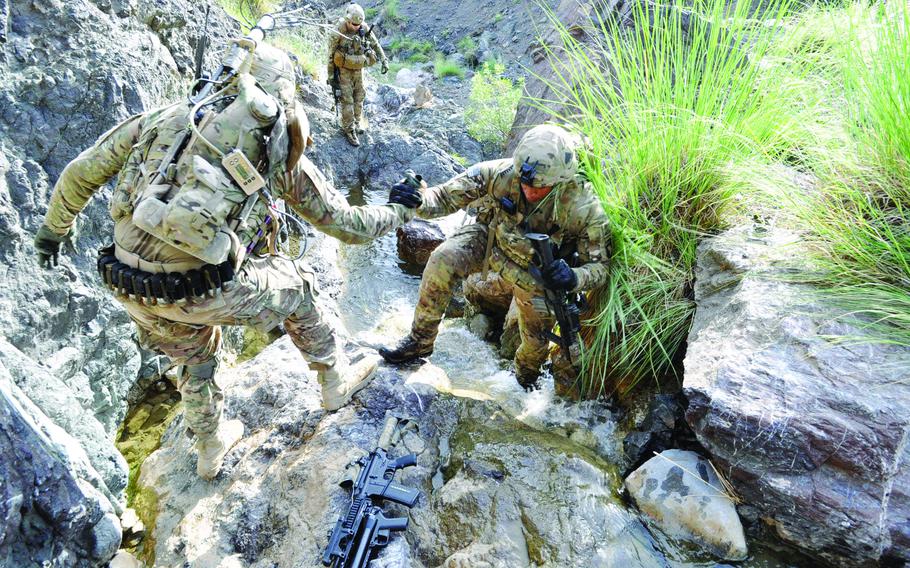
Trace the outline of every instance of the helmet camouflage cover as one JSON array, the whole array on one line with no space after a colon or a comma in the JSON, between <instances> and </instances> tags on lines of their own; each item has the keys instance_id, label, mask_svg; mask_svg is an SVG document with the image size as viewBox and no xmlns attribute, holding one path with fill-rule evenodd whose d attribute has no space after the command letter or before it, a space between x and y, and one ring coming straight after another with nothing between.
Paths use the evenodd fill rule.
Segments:
<instances>
[{"instance_id":1,"label":"helmet camouflage cover","mask_svg":"<svg viewBox=\"0 0 910 568\"><path fill-rule=\"evenodd\" d=\"M526 132L519 142L513 155L515 171L520 177L522 183L532 187L549 187L572 180L576 175L578 168L576 153L580 140L563 128L552 124L543 124L535 127Z\"/></svg>"},{"instance_id":2,"label":"helmet camouflage cover","mask_svg":"<svg viewBox=\"0 0 910 568\"><path fill-rule=\"evenodd\" d=\"M295 78L294 67L287 53L282 50L262 42L255 48L250 69L250 73L255 77L259 85L267 92L278 99L286 107L293 103L295 92Z\"/></svg>"},{"instance_id":3,"label":"helmet camouflage cover","mask_svg":"<svg viewBox=\"0 0 910 568\"><path fill-rule=\"evenodd\" d=\"M355 3L352 3L347 6L345 13L345 19L349 22L353 24L361 24L365 18L365 14L363 9L360 5Z\"/></svg>"}]
</instances>

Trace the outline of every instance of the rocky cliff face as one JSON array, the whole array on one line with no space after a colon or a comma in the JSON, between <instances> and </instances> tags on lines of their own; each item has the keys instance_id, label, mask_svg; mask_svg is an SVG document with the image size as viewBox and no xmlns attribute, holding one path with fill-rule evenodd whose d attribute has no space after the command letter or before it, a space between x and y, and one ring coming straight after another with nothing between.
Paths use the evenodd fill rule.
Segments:
<instances>
[{"instance_id":1,"label":"rocky cliff face","mask_svg":"<svg viewBox=\"0 0 910 568\"><path fill-rule=\"evenodd\" d=\"M689 424L742 497L748 513L771 526L781 538L838 566L871 566L882 562L900 565L910 560L910 450L907 443L910 432L910 349L864 342L863 330L833 321L834 311L808 287L789 282L782 260L800 255L801 246L796 235L748 226L710 239L700 246L695 294L698 307L689 338L684 388L690 403L686 414ZM852 338L836 343L831 337Z\"/></svg>"},{"instance_id":2,"label":"rocky cliff face","mask_svg":"<svg viewBox=\"0 0 910 568\"><path fill-rule=\"evenodd\" d=\"M39 556L65 566L96 562L108 552L84 542L100 511L121 511L127 475L126 463L113 446L113 437L126 411L128 391L137 378L142 359L126 315L98 285L94 270L94 251L107 240L111 227L106 208L107 191L103 190L82 216L76 254L69 254L55 271L43 272L36 266L30 242L44 215L51 188L65 164L117 122L166 100L185 84L201 8L189 1L51 1L43 2L17 1L0 3L0 233L0 287L4 295L0 307L0 369L46 418L31 414L36 425L50 421L74 436L70 442L33 446L41 438L11 435L12 451L0 453L4 467L15 467L24 452L60 462L46 474L36 465L35 476L4 477L4 489L11 498L23 498L19 514L1 517L0 556L18 566L30 565L20 553L33 544ZM39 516L47 524L40 532L56 536L42 545L27 536ZM210 30L223 39L234 26L216 13ZM19 431L14 410L0 426L7 436ZM83 461L76 468L64 448L82 446ZM47 503L72 509L62 516L47 508Z\"/></svg>"}]
</instances>

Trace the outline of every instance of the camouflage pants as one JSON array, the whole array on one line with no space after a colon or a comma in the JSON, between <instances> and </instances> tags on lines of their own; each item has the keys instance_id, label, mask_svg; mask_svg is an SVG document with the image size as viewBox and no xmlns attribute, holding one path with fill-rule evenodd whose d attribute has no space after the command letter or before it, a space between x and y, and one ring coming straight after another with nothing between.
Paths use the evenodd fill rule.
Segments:
<instances>
[{"instance_id":1,"label":"camouflage pants","mask_svg":"<svg viewBox=\"0 0 910 568\"><path fill-rule=\"evenodd\" d=\"M189 301L184 305L164 304L153 306L118 296L138 328L140 342L145 347L164 354L180 365L197 366L215 360L221 345L221 325L237 325L250 326L265 332L275 328L282 322L295 345L313 369L324 369L334 364L338 346L333 328L327 323L323 308L315 301L311 276L304 265L282 257L253 257L246 261L229 289L211 298L205 298ZM206 376L197 376L183 371L178 383L184 405L187 425L197 436L210 434L217 429L223 406L223 395L211 372Z\"/></svg>"},{"instance_id":2,"label":"camouflage pants","mask_svg":"<svg viewBox=\"0 0 910 568\"><path fill-rule=\"evenodd\" d=\"M363 79L362 70L355 70L339 68L339 81L341 92L341 122L342 130L349 131L355 126L360 126L362 117L363 102L365 98L365 91L363 85Z\"/></svg>"},{"instance_id":3,"label":"camouflage pants","mask_svg":"<svg viewBox=\"0 0 910 568\"><path fill-rule=\"evenodd\" d=\"M434 250L423 273L412 328L412 336L422 344L431 344L435 342L439 326L452 295L455 285L469 275L482 271L489 228L481 223L463 227ZM535 307L534 293L514 285L503 278L491 279L492 285L501 287L503 292L511 292L518 310L518 319L521 342L514 359L516 373L524 377L537 376L548 355L549 342L543 335L555 325L555 317ZM553 364L566 379L575 379L571 364L561 356Z\"/></svg>"}]
</instances>

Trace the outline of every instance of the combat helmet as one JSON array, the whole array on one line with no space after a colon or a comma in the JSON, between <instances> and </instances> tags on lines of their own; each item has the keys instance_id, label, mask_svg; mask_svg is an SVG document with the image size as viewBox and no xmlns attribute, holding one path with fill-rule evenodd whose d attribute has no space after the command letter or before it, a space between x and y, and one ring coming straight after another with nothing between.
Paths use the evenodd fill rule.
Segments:
<instances>
[{"instance_id":1,"label":"combat helmet","mask_svg":"<svg viewBox=\"0 0 910 568\"><path fill-rule=\"evenodd\" d=\"M260 43L255 48L249 70L250 74L254 76L258 83L265 91L279 100L286 108L293 104L296 83L295 78L294 67L287 53L282 50L265 43Z\"/></svg>"},{"instance_id":2,"label":"combat helmet","mask_svg":"<svg viewBox=\"0 0 910 568\"><path fill-rule=\"evenodd\" d=\"M513 155L515 171L520 177L522 183L532 187L550 187L573 180L578 170L578 162L576 151L580 143L578 138L560 126L549 124L533 127L521 137Z\"/></svg>"},{"instance_id":3,"label":"combat helmet","mask_svg":"<svg viewBox=\"0 0 910 568\"><path fill-rule=\"evenodd\" d=\"M358 4L352 3L347 6L345 13L345 19L346 21L356 25L363 23L365 16L364 9Z\"/></svg>"}]
</instances>

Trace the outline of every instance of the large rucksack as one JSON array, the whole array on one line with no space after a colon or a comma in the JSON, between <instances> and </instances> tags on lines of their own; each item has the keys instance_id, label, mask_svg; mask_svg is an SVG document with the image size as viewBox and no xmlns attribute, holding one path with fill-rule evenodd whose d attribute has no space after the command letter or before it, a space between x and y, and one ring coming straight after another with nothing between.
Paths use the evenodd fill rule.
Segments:
<instances>
[{"instance_id":1,"label":"large rucksack","mask_svg":"<svg viewBox=\"0 0 910 568\"><path fill-rule=\"evenodd\" d=\"M283 104L259 86L253 75L243 72L234 76L230 83L191 108L186 105L175 105L144 126L142 139L134 150L142 152L144 174L135 183L132 189L133 212L132 219L136 226L166 243L207 263L220 265L240 243L235 231L237 216L248 212L261 191L277 171L285 167L288 154L287 118ZM176 138L187 129L193 131L189 141L177 157L171 154Z\"/></svg>"}]
</instances>

